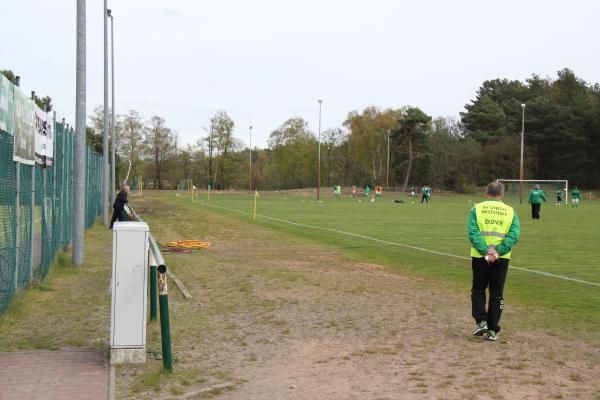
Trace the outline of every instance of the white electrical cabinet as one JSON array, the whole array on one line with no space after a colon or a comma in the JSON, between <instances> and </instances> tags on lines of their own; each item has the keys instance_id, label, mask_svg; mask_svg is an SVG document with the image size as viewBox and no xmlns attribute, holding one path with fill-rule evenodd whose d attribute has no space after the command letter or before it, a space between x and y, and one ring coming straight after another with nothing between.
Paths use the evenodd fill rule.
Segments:
<instances>
[{"instance_id":1,"label":"white electrical cabinet","mask_svg":"<svg viewBox=\"0 0 600 400\"><path fill-rule=\"evenodd\" d=\"M142 222L116 222L113 227L113 255L111 289L111 329L110 333L111 355L111 363L145 362L146 324L146 315L148 267L149 229L147 224Z\"/></svg>"}]
</instances>

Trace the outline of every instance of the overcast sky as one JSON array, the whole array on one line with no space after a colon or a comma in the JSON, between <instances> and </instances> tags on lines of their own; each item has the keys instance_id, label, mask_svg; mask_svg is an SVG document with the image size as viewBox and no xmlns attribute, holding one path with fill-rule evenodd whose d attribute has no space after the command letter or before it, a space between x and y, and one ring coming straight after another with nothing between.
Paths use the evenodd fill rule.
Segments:
<instances>
[{"instance_id":1,"label":"overcast sky","mask_svg":"<svg viewBox=\"0 0 600 400\"><path fill-rule=\"evenodd\" d=\"M568 67L588 82L600 82L600 23L600 1L506 1L299 0L222 0L218 1L168 0L108 1L115 15L116 107L119 114L135 108L146 118L156 114L166 119L167 125L179 133L182 143L192 143L201 137L208 118L219 110L225 110L235 122L235 136L248 144L248 125L253 125L253 145L265 146L269 133L290 117L302 116L316 133L318 124L318 98L323 98L323 129L341 126L349 111L375 105L383 108L416 105L432 116L457 116L484 80L500 77L525 80L533 73L554 77L557 70ZM9 68L22 77L22 90L52 96L58 116L74 123L75 97L75 46L76 0L21 0L2 6L0 45L0 69ZM103 101L103 1L87 0L87 113Z\"/></svg>"}]
</instances>

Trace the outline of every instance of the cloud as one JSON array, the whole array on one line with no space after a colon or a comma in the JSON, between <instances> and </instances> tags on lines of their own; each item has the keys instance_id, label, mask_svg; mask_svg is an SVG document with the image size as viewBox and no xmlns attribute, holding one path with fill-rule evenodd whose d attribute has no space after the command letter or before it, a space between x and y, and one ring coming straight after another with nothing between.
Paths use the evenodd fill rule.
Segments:
<instances>
[{"instance_id":1,"label":"cloud","mask_svg":"<svg viewBox=\"0 0 600 400\"><path fill-rule=\"evenodd\" d=\"M160 13L163 15L173 17L180 17L182 14L176 10L175 9L167 8L163 8Z\"/></svg>"}]
</instances>

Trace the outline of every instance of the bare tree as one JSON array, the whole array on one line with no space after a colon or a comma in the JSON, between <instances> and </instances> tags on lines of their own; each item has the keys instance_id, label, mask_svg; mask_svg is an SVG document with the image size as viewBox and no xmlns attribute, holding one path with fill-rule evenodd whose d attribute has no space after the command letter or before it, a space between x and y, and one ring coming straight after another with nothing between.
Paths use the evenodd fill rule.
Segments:
<instances>
[{"instance_id":1,"label":"bare tree","mask_svg":"<svg viewBox=\"0 0 600 400\"><path fill-rule=\"evenodd\" d=\"M154 173L154 186L163 189L163 179L162 174L165 167L165 162L175 154L177 147L177 139L175 134L165 124L165 120L158 116L152 116L146 124L144 131L144 149Z\"/></svg>"},{"instance_id":2,"label":"bare tree","mask_svg":"<svg viewBox=\"0 0 600 400\"><path fill-rule=\"evenodd\" d=\"M219 167L221 164L221 174L224 175L223 164L234 144L233 135L233 131L235 124L225 111L218 111L210 120L210 134L207 140L208 140L210 169L213 175L209 178L215 186L216 185L219 172ZM214 169L213 171L212 160L214 157Z\"/></svg>"},{"instance_id":3,"label":"bare tree","mask_svg":"<svg viewBox=\"0 0 600 400\"><path fill-rule=\"evenodd\" d=\"M117 151L121 157L127 161L128 165L127 172L122 182L124 183L128 181L131 171L135 169L141 158L142 154L142 150L141 146L144 130L143 122L137 111L133 110L129 110L128 112L115 127L118 146Z\"/></svg>"}]
</instances>

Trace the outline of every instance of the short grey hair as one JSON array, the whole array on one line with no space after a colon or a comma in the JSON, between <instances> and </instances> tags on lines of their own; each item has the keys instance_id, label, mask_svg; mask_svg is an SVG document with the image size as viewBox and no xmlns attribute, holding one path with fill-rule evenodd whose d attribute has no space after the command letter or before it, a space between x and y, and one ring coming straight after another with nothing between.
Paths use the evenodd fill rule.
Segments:
<instances>
[{"instance_id":1,"label":"short grey hair","mask_svg":"<svg viewBox=\"0 0 600 400\"><path fill-rule=\"evenodd\" d=\"M125 188L130 186L127 182L123 182L121 186L121 189L124 190Z\"/></svg>"},{"instance_id":2,"label":"short grey hair","mask_svg":"<svg viewBox=\"0 0 600 400\"><path fill-rule=\"evenodd\" d=\"M486 190L486 195L492 196L495 197L502 196L504 193L504 186L502 183L498 182L492 182L487 185Z\"/></svg>"}]
</instances>

